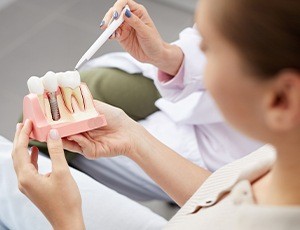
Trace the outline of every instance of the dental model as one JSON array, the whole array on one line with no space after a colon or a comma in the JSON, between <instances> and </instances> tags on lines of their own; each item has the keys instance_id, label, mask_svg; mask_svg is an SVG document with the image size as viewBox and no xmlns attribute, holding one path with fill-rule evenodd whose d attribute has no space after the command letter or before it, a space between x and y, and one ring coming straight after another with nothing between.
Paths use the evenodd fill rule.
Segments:
<instances>
[{"instance_id":1,"label":"dental model","mask_svg":"<svg viewBox=\"0 0 300 230\"><path fill-rule=\"evenodd\" d=\"M41 107L44 113L44 86L41 78L35 77L37 76L33 76L28 79L27 83L30 93L35 94L38 96L38 99Z\"/></svg>"},{"instance_id":2,"label":"dental model","mask_svg":"<svg viewBox=\"0 0 300 230\"><path fill-rule=\"evenodd\" d=\"M80 85L81 84L80 77L79 73L76 71L68 71L64 73L58 73L57 76L58 83L61 88L61 91L63 95L65 103L70 112L74 112L72 105L72 96L76 99L79 106L81 110L84 110L84 102L81 94Z\"/></svg>"},{"instance_id":3,"label":"dental model","mask_svg":"<svg viewBox=\"0 0 300 230\"><path fill-rule=\"evenodd\" d=\"M57 121L58 120L60 119L60 114L57 101L56 93L58 86L57 77L55 73L51 71L50 71L45 74L45 75L42 79L42 80L44 87L47 91L47 95L49 99L50 107L53 120Z\"/></svg>"},{"instance_id":4,"label":"dental model","mask_svg":"<svg viewBox=\"0 0 300 230\"><path fill-rule=\"evenodd\" d=\"M69 71L62 73L55 73L50 71L40 78L34 76L28 79L27 83L30 94L24 97L23 106L23 120L30 119L33 123L33 130L30 136L31 138L42 142L46 142L49 131L53 128L57 129L61 137L64 137L88 131L99 128L107 124L104 115L99 114L95 109L92 96L86 84L80 82L80 74L76 71Z\"/></svg>"}]
</instances>

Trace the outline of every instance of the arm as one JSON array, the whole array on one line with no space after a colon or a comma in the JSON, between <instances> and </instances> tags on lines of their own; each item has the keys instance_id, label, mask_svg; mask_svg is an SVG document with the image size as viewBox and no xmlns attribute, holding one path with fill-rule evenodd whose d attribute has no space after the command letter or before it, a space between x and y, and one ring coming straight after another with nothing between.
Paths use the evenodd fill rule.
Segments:
<instances>
[{"instance_id":1,"label":"arm","mask_svg":"<svg viewBox=\"0 0 300 230\"><path fill-rule=\"evenodd\" d=\"M145 7L131 0L118 0L105 16L102 29L106 28L115 11L120 13L125 5L128 4L131 10L131 17L124 15L125 22L117 31L118 36L115 37L124 49L136 59L141 62L148 62L160 70L155 80L155 84L163 98L157 101L156 106L167 114L174 122L185 124L203 124L223 122L223 119L215 105L206 91L203 82L203 75L205 59L199 48L200 41L201 39L198 32L195 28L187 28L180 33L179 40L171 44L164 42L161 38ZM188 100L183 107L178 104L167 102L169 101L176 102L190 96L192 93L196 93L191 100Z\"/></svg>"},{"instance_id":2,"label":"arm","mask_svg":"<svg viewBox=\"0 0 300 230\"><path fill-rule=\"evenodd\" d=\"M205 65L205 57L199 48L201 38L198 32L195 28L186 28L181 32L177 41L173 43L175 45L180 48L184 55L184 58L181 64L181 66L178 70L174 76L170 75L162 69L159 69L157 78L155 79L155 83L161 95L165 98L173 102L178 101L188 96L194 92L204 92L206 91L203 80Z\"/></svg>"},{"instance_id":3,"label":"arm","mask_svg":"<svg viewBox=\"0 0 300 230\"><path fill-rule=\"evenodd\" d=\"M159 141L155 138L141 126L137 128L136 135L137 140L139 140L134 151L133 151L127 155L138 164L179 206L182 206L196 191L208 177L211 173L205 169L201 168L198 166L187 160Z\"/></svg>"},{"instance_id":4,"label":"arm","mask_svg":"<svg viewBox=\"0 0 300 230\"><path fill-rule=\"evenodd\" d=\"M208 171L197 166L182 157L157 140L140 125L131 119L121 110L101 102L95 101L95 106L97 110L105 115L107 120L108 126L85 133L72 136L64 140L64 147L71 151L81 153L86 157L92 159L103 157L114 157L120 155L127 156L133 160L169 194L179 205L183 205L192 195L206 179L210 174Z\"/></svg>"}]
</instances>

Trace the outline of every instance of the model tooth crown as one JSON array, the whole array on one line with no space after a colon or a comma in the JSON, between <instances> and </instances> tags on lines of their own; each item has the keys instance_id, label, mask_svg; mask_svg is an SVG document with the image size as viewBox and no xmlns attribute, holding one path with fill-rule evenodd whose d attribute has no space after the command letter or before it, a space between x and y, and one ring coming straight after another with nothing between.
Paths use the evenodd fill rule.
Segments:
<instances>
[{"instance_id":1,"label":"model tooth crown","mask_svg":"<svg viewBox=\"0 0 300 230\"><path fill-rule=\"evenodd\" d=\"M58 83L60 87L68 87L74 89L80 86L81 80L80 81L80 76L78 72L79 71L68 71L64 73L57 73L57 77Z\"/></svg>"},{"instance_id":2,"label":"model tooth crown","mask_svg":"<svg viewBox=\"0 0 300 230\"><path fill-rule=\"evenodd\" d=\"M29 78L27 82L28 88L31 94L32 93L39 95L42 95L44 92L44 86L41 78L34 76L33 76Z\"/></svg>"},{"instance_id":3,"label":"model tooth crown","mask_svg":"<svg viewBox=\"0 0 300 230\"><path fill-rule=\"evenodd\" d=\"M42 77L43 84L45 88L48 92L55 92L57 90L58 86L57 77L55 73L51 71L50 71L46 73L44 77Z\"/></svg>"}]
</instances>

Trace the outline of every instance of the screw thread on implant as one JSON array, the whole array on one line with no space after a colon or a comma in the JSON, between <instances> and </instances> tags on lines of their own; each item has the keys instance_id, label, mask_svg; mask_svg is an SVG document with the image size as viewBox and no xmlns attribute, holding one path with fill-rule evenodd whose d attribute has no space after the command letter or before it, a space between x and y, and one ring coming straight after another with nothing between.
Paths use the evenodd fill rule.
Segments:
<instances>
[{"instance_id":1,"label":"screw thread on implant","mask_svg":"<svg viewBox=\"0 0 300 230\"><path fill-rule=\"evenodd\" d=\"M56 94L55 92L51 92L49 93L48 94L49 100L51 112L52 117L54 121L56 121L60 119L60 114L58 105L57 101Z\"/></svg>"}]
</instances>

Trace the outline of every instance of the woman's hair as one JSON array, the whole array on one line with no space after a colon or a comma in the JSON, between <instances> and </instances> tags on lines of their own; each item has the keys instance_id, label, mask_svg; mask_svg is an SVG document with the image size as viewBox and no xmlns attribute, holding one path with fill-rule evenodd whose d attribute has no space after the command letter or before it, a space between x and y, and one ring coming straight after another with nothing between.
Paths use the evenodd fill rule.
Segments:
<instances>
[{"instance_id":1,"label":"woman's hair","mask_svg":"<svg viewBox=\"0 0 300 230\"><path fill-rule=\"evenodd\" d=\"M273 77L282 70L287 69L292 69L296 71L300 71L300 0L274 0L270 1L262 0L220 0L215 2L213 20L219 31L228 41L235 45L246 62L247 65L264 79L268 79Z\"/></svg>"}]
</instances>

